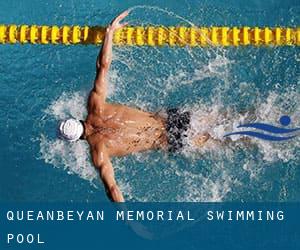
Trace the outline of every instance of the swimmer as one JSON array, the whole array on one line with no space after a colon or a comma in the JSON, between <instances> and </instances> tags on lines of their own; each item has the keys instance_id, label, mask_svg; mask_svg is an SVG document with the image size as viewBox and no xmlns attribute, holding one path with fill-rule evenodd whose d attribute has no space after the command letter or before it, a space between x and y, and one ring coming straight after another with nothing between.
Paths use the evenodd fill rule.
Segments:
<instances>
[{"instance_id":1,"label":"swimmer","mask_svg":"<svg viewBox=\"0 0 300 250\"><path fill-rule=\"evenodd\" d=\"M105 187L108 197L115 202L124 202L123 196L116 182L114 175L114 171L110 158L124 156L132 153L150 150L167 150L171 152L176 152L182 150L184 135L189 128L191 116L189 112L182 112L178 109L168 109L166 118L156 114L114 103L110 103L106 101L107 93L107 78L112 60L112 52L113 36L115 31L126 26L129 23L120 23L130 12L125 11L113 20L106 30L104 42L96 61L96 75L93 88L89 94L88 103L88 115L84 121L71 118L60 122L58 130L60 138L72 142L82 139L88 142L94 166L99 171L100 177ZM209 133L205 133L195 136L194 140L195 146L202 147L210 138Z\"/></svg>"}]
</instances>

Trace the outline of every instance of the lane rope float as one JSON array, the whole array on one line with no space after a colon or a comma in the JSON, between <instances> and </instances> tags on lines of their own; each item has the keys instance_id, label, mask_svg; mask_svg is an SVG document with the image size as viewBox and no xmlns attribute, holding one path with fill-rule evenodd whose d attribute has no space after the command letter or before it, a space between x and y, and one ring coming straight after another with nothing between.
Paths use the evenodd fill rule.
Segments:
<instances>
[{"instance_id":1,"label":"lane rope float","mask_svg":"<svg viewBox=\"0 0 300 250\"><path fill-rule=\"evenodd\" d=\"M114 37L114 44L118 45L151 46L189 46L193 47L216 46L245 46L249 45L256 46L300 46L300 27L205 27L187 27L181 26L177 27L171 26L150 26L146 27L138 26L133 27L126 27L115 32ZM0 25L0 44L15 44L17 43L24 44L28 43L33 44L62 44L66 45L89 44L102 44L105 33L105 27L95 26L58 26L16 25Z\"/></svg>"}]
</instances>

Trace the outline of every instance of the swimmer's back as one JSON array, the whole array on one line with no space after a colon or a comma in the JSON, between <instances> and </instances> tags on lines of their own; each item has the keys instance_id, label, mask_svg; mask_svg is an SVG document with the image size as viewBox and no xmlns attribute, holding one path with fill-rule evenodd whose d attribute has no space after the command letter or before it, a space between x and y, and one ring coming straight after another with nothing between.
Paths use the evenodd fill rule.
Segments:
<instances>
[{"instance_id":1,"label":"swimmer's back","mask_svg":"<svg viewBox=\"0 0 300 250\"><path fill-rule=\"evenodd\" d=\"M117 104L103 103L101 108L97 108L93 110L89 110L90 112L86 121L90 124L97 130L97 128L101 129L101 139L98 132L92 135L98 139L88 140L92 143L97 143L103 140L111 156L120 156L136 152L138 152L165 146L166 142L165 128L165 124L163 119L151 113L123 105Z\"/></svg>"}]
</instances>

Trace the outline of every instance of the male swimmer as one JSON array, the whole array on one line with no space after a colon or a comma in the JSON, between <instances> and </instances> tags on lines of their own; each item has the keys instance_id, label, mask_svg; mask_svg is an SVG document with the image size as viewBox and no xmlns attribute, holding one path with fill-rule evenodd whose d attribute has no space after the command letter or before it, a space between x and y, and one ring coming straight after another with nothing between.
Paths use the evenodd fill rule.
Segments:
<instances>
[{"instance_id":1,"label":"male swimmer","mask_svg":"<svg viewBox=\"0 0 300 250\"><path fill-rule=\"evenodd\" d=\"M59 137L70 142L74 142L80 139L87 140L90 146L93 164L99 171L100 176L105 186L108 197L115 202L124 202L123 196L117 185L114 175L114 170L110 160L111 157L118 157L141 151L156 149L167 150L171 152L179 151L183 146L183 140L186 132L190 126L190 112L182 112L178 109L168 109L166 119L156 114L147 112L141 110L118 104L106 102L107 90L107 78L112 59L112 44L114 32L118 29L125 27L128 23L120 23L130 12L125 11L113 20L107 28L102 48L97 58L96 65L96 74L94 86L89 95L88 102L88 114L85 121L81 121L73 118L62 121L59 125ZM197 146L201 146L210 138L207 132L206 134L197 135L193 141Z\"/></svg>"}]
</instances>

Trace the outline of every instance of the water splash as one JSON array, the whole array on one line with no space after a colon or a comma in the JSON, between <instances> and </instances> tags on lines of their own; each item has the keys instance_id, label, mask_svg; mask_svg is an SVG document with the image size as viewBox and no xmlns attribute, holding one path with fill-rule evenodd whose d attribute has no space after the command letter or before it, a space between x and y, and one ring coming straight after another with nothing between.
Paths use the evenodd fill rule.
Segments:
<instances>
[{"instance_id":1,"label":"water splash","mask_svg":"<svg viewBox=\"0 0 300 250\"><path fill-rule=\"evenodd\" d=\"M67 143L61 140L49 140L45 135L41 135L40 142L40 150L41 158L47 163L52 165L56 167L61 167L66 170L68 174L75 174L88 181L95 185L93 181L97 179L98 175L91 163L89 155L89 149L87 144L83 142L79 142L67 145Z\"/></svg>"},{"instance_id":2,"label":"water splash","mask_svg":"<svg viewBox=\"0 0 300 250\"><path fill-rule=\"evenodd\" d=\"M114 56L109 82L109 101L117 102L155 112L162 111L168 107L181 107L192 112L192 123L183 153L179 155L170 156L162 152L152 152L140 153L121 158L114 158L113 163L117 180L127 200L136 201L215 201L238 200L263 200L267 197L260 194L269 189L271 180L265 177L267 167L274 165L279 166L283 162L288 162L292 170L300 162L299 152L300 142L298 137L293 143L274 144L254 139L243 143L240 136L234 136L229 143L225 142L223 136L241 123L264 121L272 123L277 122L279 117L285 113L289 114L298 128L300 121L300 94L297 88L299 82L286 81L275 84L277 80L273 74L284 62L285 57L290 58L290 52L281 51L273 64L273 58L250 49L248 53L244 50L205 49L173 48L122 47L124 48L114 48ZM70 146L47 133L40 136L40 158L52 165L63 169L93 183L99 180L89 158L89 150L86 142L80 142ZM83 119L86 114L86 100L88 89L85 93L73 92L66 93L52 102L45 111L45 121L42 126L52 128L58 120L71 116ZM212 139L203 148L196 148L192 141L195 136L208 131ZM267 79L261 87L252 76L257 77L261 74ZM175 19L185 21L180 17L169 14ZM294 75L292 67L290 75ZM166 13L159 9L159 13ZM261 63L256 65L256 60Z\"/></svg>"},{"instance_id":3,"label":"water splash","mask_svg":"<svg viewBox=\"0 0 300 250\"><path fill-rule=\"evenodd\" d=\"M243 114L231 111L229 116L223 112L223 105L219 103L211 105L200 103L192 107L184 107L192 112L192 121L188 139L183 154L186 156L178 161L164 153L140 153L127 157L113 160L117 178L123 192L128 200L149 201L165 200L188 201L220 201L226 199L227 195L231 193L234 185L241 185L238 177L232 172L237 171L236 164L237 150L242 149L246 154L246 158L238 163L242 166L238 170L242 176L248 172L252 180L257 180L267 162L286 161L300 161L297 151L300 146L300 139L290 144L273 144L253 139L250 144L256 145L260 153L255 153L252 148L236 139L236 144L228 144L224 145L223 138L224 133L235 125L250 118L249 113ZM89 158L89 150L87 144L81 141L71 145L58 139L50 139L42 135L40 141L41 157L45 162L64 169L79 176L84 179L94 183L98 178ZM60 98L52 103L46 112L56 118L63 118L70 114L78 114L86 107L78 92L71 95L65 94ZM258 104L255 116L259 118L269 118L260 115L267 105L273 106L271 112L275 114L280 111L280 106L275 106L276 100L281 96L270 94L266 103ZM198 134L208 131L216 141L210 141L202 148L196 148L191 141ZM161 178L169 181L159 185L156 194L154 190L147 190L148 184L151 185L152 181L159 181ZM178 190L167 198L163 192L174 190L173 184L177 186ZM261 154L262 158L260 162L250 160L255 155ZM206 173L199 170L199 166L213 167ZM293 116L297 115L300 111L298 107L294 112ZM300 95L295 95L296 101L300 101ZM271 119L277 119L274 114ZM163 167L160 162L164 162ZM147 180L143 177L147 175ZM163 187L163 191L158 191Z\"/></svg>"}]
</instances>

